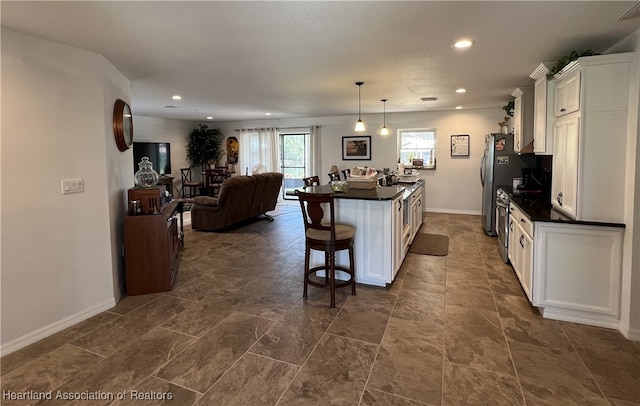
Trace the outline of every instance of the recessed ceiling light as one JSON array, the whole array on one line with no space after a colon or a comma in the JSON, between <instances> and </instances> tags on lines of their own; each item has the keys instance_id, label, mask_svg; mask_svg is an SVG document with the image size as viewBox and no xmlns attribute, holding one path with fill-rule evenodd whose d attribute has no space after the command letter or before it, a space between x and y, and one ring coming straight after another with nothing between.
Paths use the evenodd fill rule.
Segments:
<instances>
[{"instance_id":1,"label":"recessed ceiling light","mask_svg":"<svg viewBox=\"0 0 640 406\"><path fill-rule=\"evenodd\" d=\"M271 116L273 114L268 112L263 115L267 116Z\"/></svg>"},{"instance_id":2,"label":"recessed ceiling light","mask_svg":"<svg viewBox=\"0 0 640 406\"><path fill-rule=\"evenodd\" d=\"M455 108L456 110L460 110L464 108L461 106L456 106Z\"/></svg>"},{"instance_id":3,"label":"recessed ceiling light","mask_svg":"<svg viewBox=\"0 0 640 406\"><path fill-rule=\"evenodd\" d=\"M456 88L456 93L466 93L466 89L462 88L458 88L457 90Z\"/></svg>"},{"instance_id":4,"label":"recessed ceiling light","mask_svg":"<svg viewBox=\"0 0 640 406\"><path fill-rule=\"evenodd\" d=\"M173 95L172 98L174 100L180 100L183 98L179 95Z\"/></svg>"},{"instance_id":5,"label":"recessed ceiling light","mask_svg":"<svg viewBox=\"0 0 640 406\"><path fill-rule=\"evenodd\" d=\"M455 42L454 47L457 48L467 48L472 46L473 45L473 41L469 39L462 39Z\"/></svg>"},{"instance_id":6,"label":"recessed ceiling light","mask_svg":"<svg viewBox=\"0 0 640 406\"><path fill-rule=\"evenodd\" d=\"M211 116L207 116L206 119L211 120L214 118Z\"/></svg>"}]
</instances>

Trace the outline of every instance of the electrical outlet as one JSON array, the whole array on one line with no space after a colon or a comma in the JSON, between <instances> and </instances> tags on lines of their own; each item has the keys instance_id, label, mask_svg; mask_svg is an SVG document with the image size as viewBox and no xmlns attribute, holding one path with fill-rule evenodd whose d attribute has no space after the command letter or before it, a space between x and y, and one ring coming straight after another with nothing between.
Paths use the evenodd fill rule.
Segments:
<instances>
[{"instance_id":1,"label":"electrical outlet","mask_svg":"<svg viewBox=\"0 0 640 406\"><path fill-rule=\"evenodd\" d=\"M61 181L62 189L62 194L80 193L84 193L84 178L78 178L76 179L64 179Z\"/></svg>"}]
</instances>

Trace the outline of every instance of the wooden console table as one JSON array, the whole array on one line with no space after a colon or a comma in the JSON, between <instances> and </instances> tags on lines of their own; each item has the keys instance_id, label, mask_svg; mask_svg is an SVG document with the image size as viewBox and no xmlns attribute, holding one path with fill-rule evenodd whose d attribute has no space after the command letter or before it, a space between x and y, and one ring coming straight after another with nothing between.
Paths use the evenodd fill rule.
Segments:
<instances>
[{"instance_id":1,"label":"wooden console table","mask_svg":"<svg viewBox=\"0 0 640 406\"><path fill-rule=\"evenodd\" d=\"M128 215L125 219L125 267L127 295L139 295L172 290L179 268L179 247L184 244L182 218L183 202L173 202L167 204L160 213L148 215ZM180 217L180 224L177 223Z\"/></svg>"}]
</instances>

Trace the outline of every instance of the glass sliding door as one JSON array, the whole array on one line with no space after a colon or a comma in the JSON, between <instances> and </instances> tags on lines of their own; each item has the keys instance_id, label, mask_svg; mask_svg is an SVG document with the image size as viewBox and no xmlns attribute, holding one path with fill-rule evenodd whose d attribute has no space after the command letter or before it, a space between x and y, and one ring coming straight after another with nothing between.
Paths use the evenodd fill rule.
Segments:
<instances>
[{"instance_id":1,"label":"glass sliding door","mask_svg":"<svg viewBox=\"0 0 640 406\"><path fill-rule=\"evenodd\" d=\"M297 200L292 196L287 196L286 192L304 185L302 180L308 172L309 153L310 149L308 138L309 138L309 133L279 133L280 149L280 153L281 171L284 175L284 184L282 190L284 200L285 199Z\"/></svg>"}]
</instances>

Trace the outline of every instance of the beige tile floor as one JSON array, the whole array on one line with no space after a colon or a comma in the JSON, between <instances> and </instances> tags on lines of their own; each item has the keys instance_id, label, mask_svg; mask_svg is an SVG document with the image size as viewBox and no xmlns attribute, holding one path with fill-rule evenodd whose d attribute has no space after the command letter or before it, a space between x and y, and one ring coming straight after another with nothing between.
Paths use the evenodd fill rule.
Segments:
<instances>
[{"instance_id":1,"label":"beige tile floor","mask_svg":"<svg viewBox=\"0 0 640 406\"><path fill-rule=\"evenodd\" d=\"M451 238L448 257L408 254L393 287L386 289L358 286L357 296L350 296L347 289L338 293L336 309L328 309L328 292L313 287L307 300L302 299L303 229L298 206L280 206L273 222L261 221L228 233L204 233L187 230L178 284L173 292L125 298L114 308L1 359L2 391L97 395L115 400L0 401L4 405L46 404L109 405L429 405L640 405L640 343L626 340L616 331L543 319L526 300L510 267L500 261L495 239L484 236L477 216L428 213L422 231L444 234ZM157 399L146 400L132 399L133 393ZM169 393L173 400L159 400Z\"/></svg>"}]
</instances>

